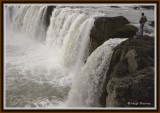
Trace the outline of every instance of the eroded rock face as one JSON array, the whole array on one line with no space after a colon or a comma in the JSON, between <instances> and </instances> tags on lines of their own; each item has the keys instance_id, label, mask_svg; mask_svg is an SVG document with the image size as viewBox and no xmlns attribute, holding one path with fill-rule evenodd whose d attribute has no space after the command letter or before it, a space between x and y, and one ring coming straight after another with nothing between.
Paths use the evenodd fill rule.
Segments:
<instances>
[{"instance_id":1,"label":"eroded rock face","mask_svg":"<svg viewBox=\"0 0 160 113\"><path fill-rule=\"evenodd\" d=\"M136 70L140 70L146 67L150 66L154 66L154 38L152 37L146 36L142 36L141 38L141 36L137 38L131 38L123 42L115 48L110 64L110 69L109 67L108 75L110 75L114 69L115 66L120 62L121 62L127 58L127 60L135 60L132 58L130 58L134 56L137 64L138 65ZM133 62L129 63L132 68L132 66L131 65L136 62Z\"/></svg>"},{"instance_id":2,"label":"eroded rock face","mask_svg":"<svg viewBox=\"0 0 160 113\"><path fill-rule=\"evenodd\" d=\"M109 78L107 83L106 90L107 88L106 97L106 106L115 107L150 107L154 106L154 39L153 37L145 36L141 36L141 37L129 39L123 42L115 48L114 53L113 53L110 65L109 70L107 73L107 78Z\"/></svg>"},{"instance_id":3,"label":"eroded rock face","mask_svg":"<svg viewBox=\"0 0 160 113\"><path fill-rule=\"evenodd\" d=\"M125 77L123 78L113 78L108 82L107 89L108 95L106 99L106 106L109 107L122 107L127 106L127 101L125 96L126 96L128 90L133 83L133 78L129 77Z\"/></svg>"},{"instance_id":4,"label":"eroded rock face","mask_svg":"<svg viewBox=\"0 0 160 113\"><path fill-rule=\"evenodd\" d=\"M127 25L129 24L129 22L125 17L121 16L116 16L118 17L99 17L95 19L94 27L92 28L90 36L91 38L90 37L91 42L90 53L91 53L104 42L109 39L112 38L127 38L131 37L135 35L137 31L137 28L131 25Z\"/></svg>"},{"instance_id":5,"label":"eroded rock face","mask_svg":"<svg viewBox=\"0 0 160 113\"><path fill-rule=\"evenodd\" d=\"M154 67L151 66L151 67L146 68L134 74L130 74L129 76L120 78L111 78L108 83L107 85L107 89L108 95L106 99L106 106L109 107L109 106L112 107L149 107L154 106Z\"/></svg>"}]
</instances>

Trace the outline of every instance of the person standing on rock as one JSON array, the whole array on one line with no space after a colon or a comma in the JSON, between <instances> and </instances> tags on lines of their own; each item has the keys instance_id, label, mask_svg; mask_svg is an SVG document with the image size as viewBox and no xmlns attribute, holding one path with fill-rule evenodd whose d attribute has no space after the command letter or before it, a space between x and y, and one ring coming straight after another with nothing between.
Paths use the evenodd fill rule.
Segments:
<instances>
[{"instance_id":1,"label":"person standing on rock","mask_svg":"<svg viewBox=\"0 0 160 113\"><path fill-rule=\"evenodd\" d=\"M143 31L144 25L147 20L146 15L145 17L144 13L141 13L141 17L139 21L140 25L140 35L144 36L143 35Z\"/></svg>"}]
</instances>

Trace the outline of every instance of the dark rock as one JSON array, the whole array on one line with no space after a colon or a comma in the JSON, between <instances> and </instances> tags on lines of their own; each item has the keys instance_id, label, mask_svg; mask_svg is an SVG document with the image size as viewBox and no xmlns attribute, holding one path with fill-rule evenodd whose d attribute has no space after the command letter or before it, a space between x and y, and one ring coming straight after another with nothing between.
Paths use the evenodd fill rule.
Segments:
<instances>
[{"instance_id":1,"label":"dark rock","mask_svg":"<svg viewBox=\"0 0 160 113\"><path fill-rule=\"evenodd\" d=\"M135 32L139 30L134 26L130 25L123 25L121 26L116 29L115 28L115 32L114 30L110 35L111 38L118 37L123 38L127 38L135 35Z\"/></svg>"},{"instance_id":2,"label":"dark rock","mask_svg":"<svg viewBox=\"0 0 160 113\"><path fill-rule=\"evenodd\" d=\"M100 17L96 18L95 23L94 21L94 26L91 31L90 37L91 42L90 53L92 52L104 42L110 38L120 38L131 37L136 34L137 30L137 28L131 25L126 25L130 23L129 22L125 17L121 16L116 16L118 17Z\"/></svg>"},{"instance_id":3,"label":"dark rock","mask_svg":"<svg viewBox=\"0 0 160 113\"><path fill-rule=\"evenodd\" d=\"M126 97L125 97L128 91L128 90L132 84L133 82L133 78L129 77L125 77L123 78L113 78L108 82L107 89L108 95L106 99L106 106L109 107L125 107L128 105L124 103L126 103Z\"/></svg>"},{"instance_id":4,"label":"dark rock","mask_svg":"<svg viewBox=\"0 0 160 113\"><path fill-rule=\"evenodd\" d=\"M138 6L134 6L133 9L137 9L136 10L141 8Z\"/></svg>"},{"instance_id":5,"label":"dark rock","mask_svg":"<svg viewBox=\"0 0 160 113\"><path fill-rule=\"evenodd\" d=\"M123 60L127 57L129 57L128 53L129 55L130 53L132 57L133 54L137 55L135 57L138 64L137 68L140 70L140 69L150 66L150 65L153 66L154 52L154 39L153 37L145 36L140 36L137 38L131 38L123 42L114 49L114 54L113 52L112 58L110 63L110 67L108 71L108 75L110 75L117 63Z\"/></svg>"},{"instance_id":6,"label":"dark rock","mask_svg":"<svg viewBox=\"0 0 160 113\"><path fill-rule=\"evenodd\" d=\"M151 21L149 25L153 27L154 27L154 21Z\"/></svg>"},{"instance_id":7,"label":"dark rock","mask_svg":"<svg viewBox=\"0 0 160 113\"><path fill-rule=\"evenodd\" d=\"M108 96L106 100L106 106L115 107L153 107L154 105L154 67L148 67L134 74L134 77L132 74L129 76L121 78L112 78L108 83L107 88Z\"/></svg>"},{"instance_id":8,"label":"dark rock","mask_svg":"<svg viewBox=\"0 0 160 113\"><path fill-rule=\"evenodd\" d=\"M116 8L121 8L118 6L111 6L109 7Z\"/></svg>"},{"instance_id":9,"label":"dark rock","mask_svg":"<svg viewBox=\"0 0 160 113\"><path fill-rule=\"evenodd\" d=\"M127 75L129 71L128 66L127 59L126 59L122 61L117 63L117 64L114 69L114 71L113 71L111 76L114 77L120 77L118 78L126 76L126 73Z\"/></svg>"},{"instance_id":10,"label":"dark rock","mask_svg":"<svg viewBox=\"0 0 160 113\"><path fill-rule=\"evenodd\" d=\"M123 42L115 48L112 57L110 64L109 69L106 76L107 76L108 80L106 80L107 84L106 101L106 106L118 107L122 107L126 106L131 107L153 107L154 105L154 37L144 36L140 36L137 38L131 38Z\"/></svg>"},{"instance_id":11,"label":"dark rock","mask_svg":"<svg viewBox=\"0 0 160 113\"><path fill-rule=\"evenodd\" d=\"M50 24L50 18L52 14L53 9L57 6L47 6L46 15L46 20L45 18L46 22L46 26L47 28Z\"/></svg>"},{"instance_id":12,"label":"dark rock","mask_svg":"<svg viewBox=\"0 0 160 113\"><path fill-rule=\"evenodd\" d=\"M154 9L154 6L149 6L151 5L145 6L142 5L141 7L147 9Z\"/></svg>"}]
</instances>

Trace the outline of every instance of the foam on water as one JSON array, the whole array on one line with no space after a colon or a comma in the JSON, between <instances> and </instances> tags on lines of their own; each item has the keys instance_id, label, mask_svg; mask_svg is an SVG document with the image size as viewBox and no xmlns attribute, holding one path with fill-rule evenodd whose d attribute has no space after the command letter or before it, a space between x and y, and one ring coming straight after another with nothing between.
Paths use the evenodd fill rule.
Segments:
<instances>
[{"instance_id":1,"label":"foam on water","mask_svg":"<svg viewBox=\"0 0 160 113\"><path fill-rule=\"evenodd\" d=\"M70 88L67 84L68 83L61 83L60 80L66 76L67 72L59 65L58 61L58 57L54 55L58 55L58 50L55 49L54 52L48 48L44 45L33 41L21 35L15 35L17 36L7 37L10 39L7 39L6 52L6 94L7 106L13 107L34 106L43 106L45 107L46 105L40 105L45 103L45 102L55 105L65 100L62 99L66 98L68 92ZM48 102L46 100L48 99Z\"/></svg>"},{"instance_id":2,"label":"foam on water","mask_svg":"<svg viewBox=\"0 0 160 113\"><path fill-rule=\"evenodd\" d=\"M105 81L106 73L109 67L111 57L113 50L113 48L121 42L127 39L121 39L115 38L117 39L111 39L107 41L101 46L99 47L89 56L85 65L80 72L73 82L71 90L69 94L68 101L67 99L66 105L70 107L100 107L100 102L99 100L102 93L104 81Z\"/></svg>"},{"instance_id":3,"label":"foam on water","mask_svg":"<svg viewBox=\"0 0 160 113\"><path fill-rule=\"evenodd\" d=\"M63 104L66 100L71 87L71 85L73 78L84 64L86 56L89 39L90 31L94 24L94 18L93 14L87 14L76 9L74 10L69 8L61 9L55 9L52 15L51 19L51 23L49 27L47 32L46 43L41 43L34 39L42 37L35 37L35 33L41 31L36 31L40 26L37 25L42 22L42 18L45 12L46 7L36 6L23 6L18 9L16 14L13 19L12 26L13 24L13 31L8 30L6 36L6 107L45 107L52 106L56 107L59 106L63 106Z\"/></svg>"}]
</instances>

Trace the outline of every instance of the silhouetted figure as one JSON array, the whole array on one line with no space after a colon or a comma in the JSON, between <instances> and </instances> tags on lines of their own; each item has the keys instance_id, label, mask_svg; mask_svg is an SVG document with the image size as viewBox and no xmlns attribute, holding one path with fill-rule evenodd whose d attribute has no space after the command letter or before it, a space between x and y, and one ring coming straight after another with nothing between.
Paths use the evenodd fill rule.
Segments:
<instances>
[{"instance_id":1,"label":"silhouetted figure","mask_svg":"<svg viewBox=\"0 0 160 113\"><path fill-rule=\"evenodd\" d=\"M143 31L144 25L147 20L146 15L145 17L144 13L141 13L141 17L139 22L140 24L140 34L138 34L143 36Z\"/></svg>"}]
</instances>

